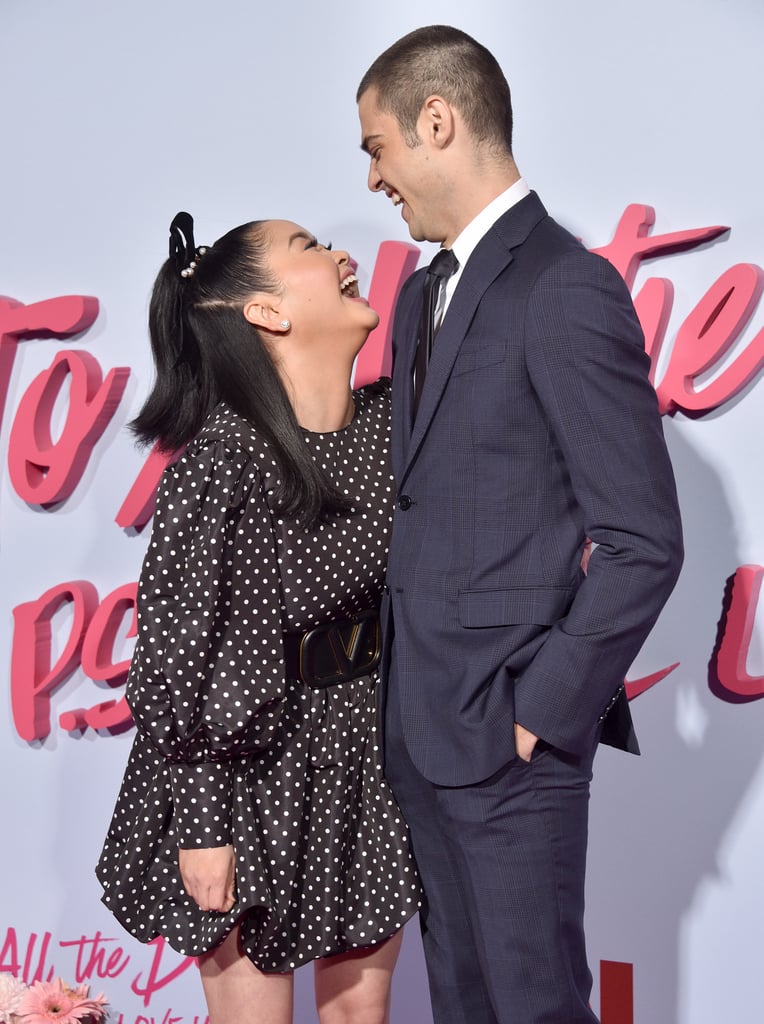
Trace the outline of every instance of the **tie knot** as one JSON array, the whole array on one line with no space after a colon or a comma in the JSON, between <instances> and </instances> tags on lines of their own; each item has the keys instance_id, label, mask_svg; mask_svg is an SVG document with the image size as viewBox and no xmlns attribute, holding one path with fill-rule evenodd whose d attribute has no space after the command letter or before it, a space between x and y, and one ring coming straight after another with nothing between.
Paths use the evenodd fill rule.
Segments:
<instances>
[{"instance_id":1,"label":"tie knot","mask_svg":"<svg viewBox=\"0 0 764 1024\"><path fill-rule=\"evenodd\" d=\"M441 248L434 257L428 268L428 273L436 277L445 279L453 275L459 269L459 263L452 250Z\"/></svg>"}]
</instances>

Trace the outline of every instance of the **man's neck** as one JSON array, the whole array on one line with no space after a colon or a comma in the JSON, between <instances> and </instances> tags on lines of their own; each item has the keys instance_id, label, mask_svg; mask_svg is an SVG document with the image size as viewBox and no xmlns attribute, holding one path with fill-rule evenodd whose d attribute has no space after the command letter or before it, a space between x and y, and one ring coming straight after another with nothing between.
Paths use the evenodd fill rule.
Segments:
<instances>
[{"instance_id":1,"label":"man's neck","mask_svg":"<svg viewBox=\"0 0 764 1024\"><path fill-rule=\"evenodd\" d=\"M443 244L449 247L462 231L469 224L494 200L519 180L521 176L512 156L501 159L476 160L471 167L463 169L451 194L449 208L454 212L449 227L448 235Z\"/></svg>"}]
</instances>

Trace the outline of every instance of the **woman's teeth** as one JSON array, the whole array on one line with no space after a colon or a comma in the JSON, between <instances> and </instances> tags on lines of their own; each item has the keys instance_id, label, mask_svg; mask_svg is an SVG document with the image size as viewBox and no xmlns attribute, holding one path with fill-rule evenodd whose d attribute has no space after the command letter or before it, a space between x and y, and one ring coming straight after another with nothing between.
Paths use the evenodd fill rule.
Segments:
<instances>
[{"instance_id":1,"label":"woman's teeth","mask_svg":"<svg viewBox=\"0 0 764 1024\"><path fill-rule=\"evenodd\" d=\"M343 279L341 283L341 292L346 293L348 292L352 295L358 296L358 290L357 288L358 280L355 274L350 274Z\"/></svg>"}]
</instances>

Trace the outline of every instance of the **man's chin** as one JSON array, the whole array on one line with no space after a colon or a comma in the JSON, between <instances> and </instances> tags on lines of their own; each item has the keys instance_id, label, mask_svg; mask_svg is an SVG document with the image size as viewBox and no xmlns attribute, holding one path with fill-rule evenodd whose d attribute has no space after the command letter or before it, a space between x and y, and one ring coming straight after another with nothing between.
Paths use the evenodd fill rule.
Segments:
<instances>
[{"instance_id":1,"label":"man's chin","mask_svg":"<svg viewBox=\"0 0 764 1024\"><path fill-rule=\"evenodd\" d=\"M436 237L437 233L433 231L428 231L413 219L403 216L403 218L406 223L410 235L413 240L417 242L431 242L439 245L442 244L442 237Z\"/></svg>"},{"instance_id":2,"label":"man's chin","mask_svg":"<svg viewBox=\"0 0 764 1024\"><path fill-rule=\"evenodd\" d=\"M402 212L402 217L407 226L410 235L413 240L419 242L427 241L425 234L421 228L414 220L408 218Z\"/></svg>"}]
</instances>

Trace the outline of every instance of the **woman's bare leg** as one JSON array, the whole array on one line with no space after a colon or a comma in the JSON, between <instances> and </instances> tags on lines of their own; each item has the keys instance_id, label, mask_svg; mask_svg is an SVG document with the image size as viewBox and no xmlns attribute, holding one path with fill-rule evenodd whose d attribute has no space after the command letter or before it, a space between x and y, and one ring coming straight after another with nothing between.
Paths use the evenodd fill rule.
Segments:
<instances>
[{"instance_id":1,"label":"woman's bare leg","mask_svg":"<svg viewBox=\"0 0 764 1024\"><path fill-rule=\"evenodd\" d=\"M292 1024L293 1006L293 973L267 974L259 970L240 949L239 932L236 927L219 945L199 958L200 973L211 1024Z\"/></svg>"},{"instance_id":2,"label":"woman's bare leg","mask_svg":"<svg viewBox=\"0 0 764 1024\"><path fill-rule=\"evenodd\" d=\"M390 999L392 975L398 956L402 939L401 929L395 935L380 945L317 960L314 965L316 1001L320 1024L390 1024Z\"/></svg>"}]
</instances>

